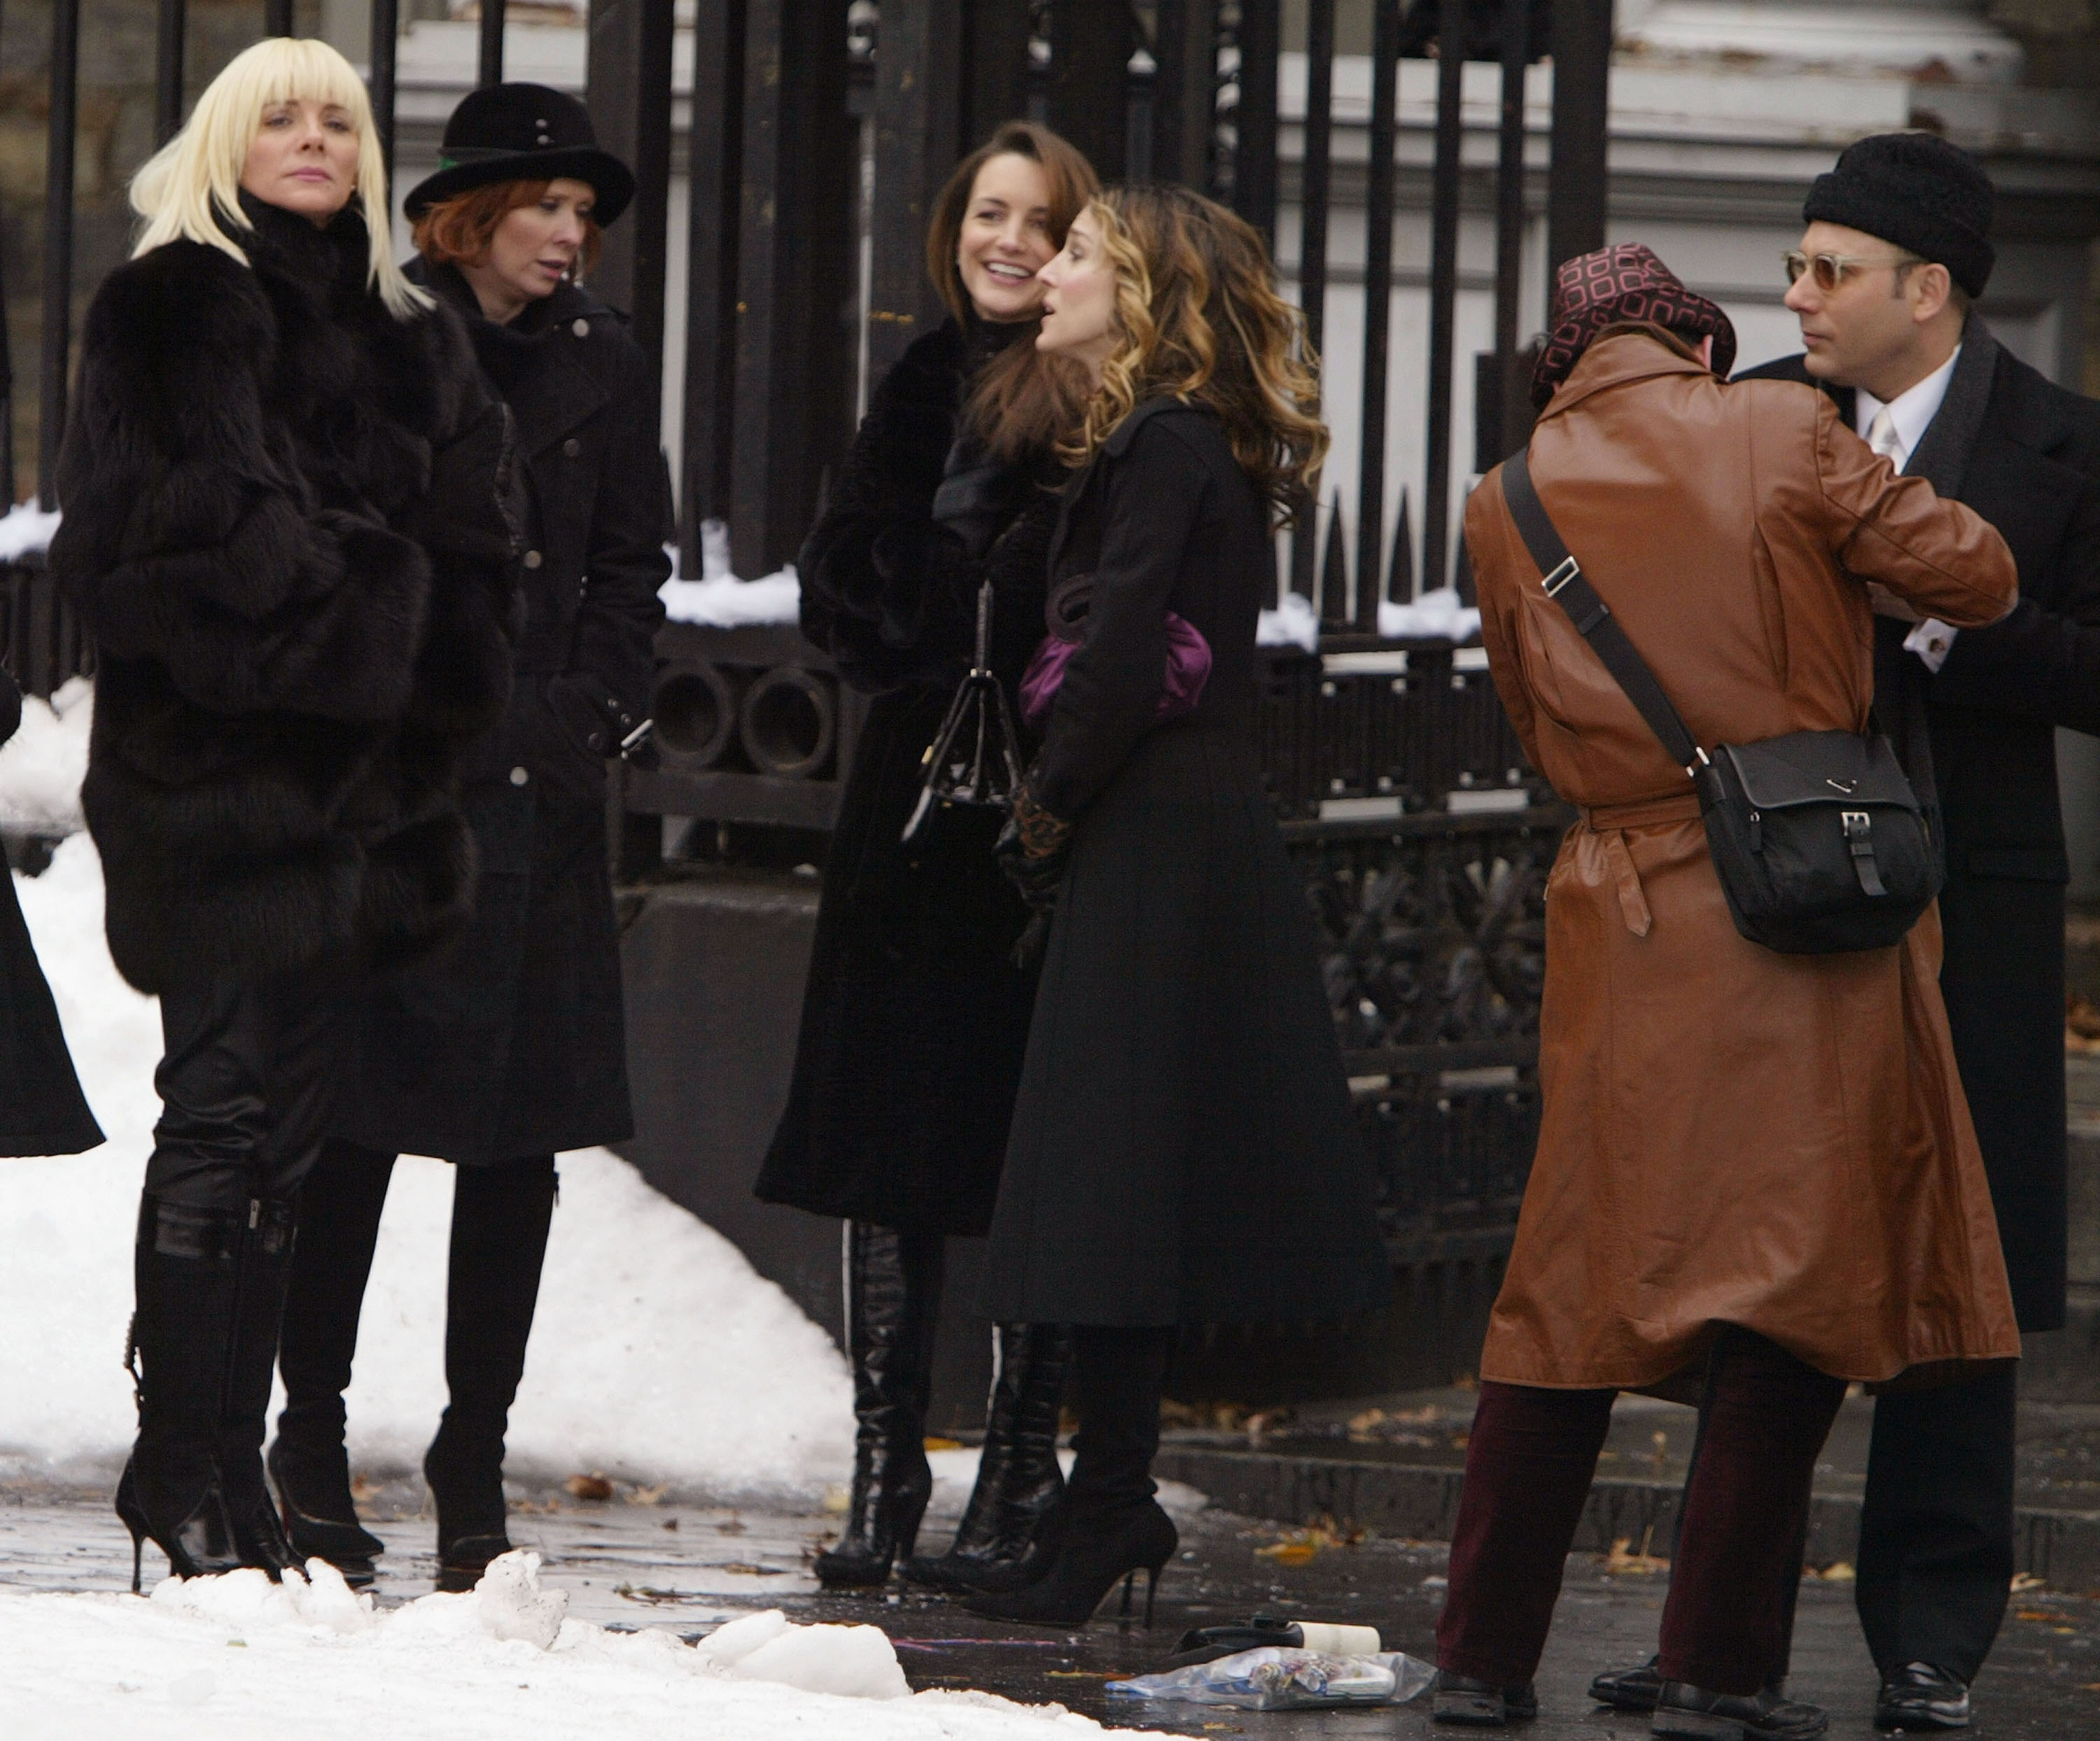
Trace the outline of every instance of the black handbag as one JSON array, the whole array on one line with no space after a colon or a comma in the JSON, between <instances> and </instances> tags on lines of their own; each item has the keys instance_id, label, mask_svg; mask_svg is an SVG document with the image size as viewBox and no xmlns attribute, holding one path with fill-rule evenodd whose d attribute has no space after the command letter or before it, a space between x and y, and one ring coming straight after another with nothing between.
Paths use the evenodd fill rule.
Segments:
<instances>
[{"instance_id":1,"label":"black handbag","mask_svg":"<svg viewBox=\"0 0 2100 1741\"><path fill-rule=\"evenodd\" d=\"M925 772L920 796L901 835L908 844L936 809L951 805L1008 808L1022 778L1017 734L1004 686L989 666L994 588L988 579L978 588L974 663L960 683L940 729L921 759Z\"/></svg>"},{"instance_id":2,"label":"black handbag","mask_svg":"<svg viewBox=\"0 0 2100 1741\"><path fill-rule=\"evenodd\" d=\"M1737 931L1748 940L1784 954L1819 954L1887 947L1899 942L1939 893L1943 873L1929 820L1886 737L1835 730L1797 732L1746 745L1718 745L1712 758L1699 747L1648 667L1566 548L1529 478L1526 454L1520 451L1503 465L1503 492L1515 522L1543 578L1543 588L1582 633L1671 756L1695 782L1713 862Z\"/></svg>"}]
</instances>

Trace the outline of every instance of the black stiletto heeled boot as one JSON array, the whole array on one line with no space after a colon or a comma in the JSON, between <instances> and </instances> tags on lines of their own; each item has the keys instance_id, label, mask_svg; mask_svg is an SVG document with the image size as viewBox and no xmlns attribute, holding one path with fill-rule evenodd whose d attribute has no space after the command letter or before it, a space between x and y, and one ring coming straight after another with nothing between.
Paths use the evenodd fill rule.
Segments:
<instances>
[{"instance_id":1,"label":"black stiletto heeled boot","mask_svg":"<svg viewBox=\"0 0 2100 1741\"><path fill-rule=\"evenodd\" d=\"M393 1156L332 1140L302 1187L278 1355L287 1397L267 1461L289 1542L302 1554L328 1560L354 1589L371 1585L385 1544L358 1522L346 1448L344 1393L351 1382L361 1309L394 1162Z\"/></svg>"},{"instance_id":2,"label":"black stiletto heeled boot","mask_svg":"<svg viewBox=\"0 0 2100 1741\"><path fill-rule=\"evenodd\" d=\"M445 1360L450 1401L423 1463L438 1517L439 1590L471 1590L492 1560L510 1550L501 1470L509 1412L522 1377L558 1186L554 1160L549 1156L497 1166L457 1167L449 1260Z\"/></svg>"},{"instance_id":3,"label":"black stiletto heeled boot","mask_svg":"<svg viewBox=\"0 0 2100 1741\"><path fill-rule=\"evenodd\" d=\"M243 1236L220 1418L218 1457L227 1514L242 1564L262 1570L276 1582L287 1569L303 1569L304 1558L289 1540L266 1479L262 1454L293 1244L296 1207L293 1201L262 1200L252 1202Z\"/></svg>"},{"instance_id":4,"label":"black stiletto heeled boot","mask_svg":"<svg viewBox=\"0 0 2100 1741\"><path fill-rule=\"evenodd\" d=\"M225 1573L243 1563L225 1501L217 1453L245 1217L165 1202L146 1192L142 1197L135 1257L135 1308L128 1353L137 1391L139 1435L115 1494L115 1509L132 1536L135 1593L140 1588L143 1543L150 1538L166 1554L174 1576L188 1577Z\"/></svg>"},{"instance_id":5,"label":"black stiletto heeled boot","mask_svg":"<svg viewBox=\"0 0 2100 1741\"><path fill-rule=\"evenodd\" d=\"M1158 1579L1178 1548L1178 1531L1156 1501L1148 1500L1136 1509L1105 1515L1075 1505L1068 1516L1058 1556L1043 1578L1026 1588L1004 1593L981 1594L966 1603L970 1612L986 1617L1035 1624L1066 1626L1084 1624L1119 1580L1124 1585L1121 1615L1130 1615L1135 1576L1141 1570L1148 1579L1143 1621L1150 1629Z\"/></svg>"},{"instance_id":6,"label":"black stiletto heeled boot","mask_svg":"<svg viewBox=\"0 0 2100 1741\"><path fill-rule=\"evenodd\" d=\"M836 1547L817 1556L814 1570L821 1583L831 1587L873 1587L886 1582L894 1561L910 1558L931 1489L932 1476L924 1448L924 1421L929 1399L932 1350L944 1269L944 1242L940 1236L919 1234L857 1222L849 1227L848 1278L849 1346L854 1368L857 1430L854 1473L846 1527Z\"/></svg>"},{"instance_id":7,"label":"black stiletto heeled boot","mask_svg":"<svg viewBox=\"0 0 2100 1741\"><path fill-rule=\"evenodd\" d=\"M976 1483L952 1545L940 1557L914 1557L902 1570L907 1580L945 1591L1001 1592L1022 1588L1043 1577L1057 1555L1064 1518L1065 1484L1056 1449L1061 1401L1070 1358L1070 1333L1061 1325L999 1325L998 1331L999 1356Z\"/></svg>"},{"instance_id":8,"label":"black stiletto heeled boot","mask_svg":"<svg viewBox=\"0 0 2100 1741\"><path fill-rule=\"evenodd\" d=\"M1083 1625L1119 1580L1125 1588L1122 1613L1129 1614L1134 1574L1141 1570L1149 1576L1144 1622L1150 1627L1158 1578L1178 1547L1178 1532L1156 1502L1149 1470L1158 1443L1160 1402L1176 1332L1170 1329L1078 1327L1073 1331L1075 1388L1080 1426L1074 1439L1077 1459L1067 1494L1063 1537L1054 1562L1039 1580L1019 1590L979 1596L967 1604L972 1612L987 1617L1038 1624Z\"/></svg>"}]
</instances>

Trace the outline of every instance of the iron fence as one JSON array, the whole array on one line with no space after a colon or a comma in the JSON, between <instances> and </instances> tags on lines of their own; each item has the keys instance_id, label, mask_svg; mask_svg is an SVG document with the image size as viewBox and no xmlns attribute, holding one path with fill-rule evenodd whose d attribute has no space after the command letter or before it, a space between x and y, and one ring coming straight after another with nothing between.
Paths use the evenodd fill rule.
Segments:
<instances>
[{"instance_id":1,"label":"iron fence","mask_svg":"<svg viewBox=\"0 0 2100 1741\"><path fill-rule=\"evenodd\" d=\"M1361 269L1361 348L1343 370L1361 395L1353 536L1331 509L1323 543L1309 514L1279 549L1279 582L1318 604L1320 650L1264 654L1262 765L1321 928L1326 987L1382 1180L1383 1211L1396 1259L1489 1261L1507 1242L1535 1134L1544 875L1568 817L1528 771L1475 648L1379 638L1379 606L1449 579L1459 218L1470 194L1460 155L1463 71L1469 60L1499 64L1493 352L1473 359L1480 459L1516 446L1529 428L1520 357L1524 223L1541 192L1524 160L1526 69L1550 52L1555 69L1546 205L1549 263L1601 243L1611 0L1304 0L1303 31L1286 44L1281 0L697 0L683 163L689 194L684 284L670 284L667 236L673 164L673 0L593 0L586 95L602 140L637 171L632 215L608 235L596 288L632 311L638 341L660 355L670 308L682 299L686 369L679 390L681 544L696 573L703 522L726 520L736 572L765 574L792 558L848 439L860 390L942 315L921 265L920 240L931 196L968 146L1006 116L1028 112L1072 138L1105 174L1183 180L1226 201L1273 239L1292 212L1296 248L1282 251L1316 346L1326 351L1331 281ZM792 627L711 631L673 624L660 642L660 770L621 773L620 853L634 872L660 848L662 816L805 831L831 826L862 707ZM39 390L38 495L49 509L70 364L80 0L53 0ZM1426 352L1396 360L1392 328L1401 66L1427 57L1436 61ZM92 651L36 559L4 570L5 656L27 690L42 694L92 663ZM1361 262L1334 260L1341 25L1369 30ZM1388 384L1396 367L1420 368L1427 382L1419 558L1408 492L1389 514ZM165 140L182 120L186 0L156 0L155 136ZM399 0L373 0L369 86L391 166ZM480 0L477 78L504 76L505 0ZM1303 108L1283 112L1286 58L1303 60ZM862 172L872 174L864 269L855 247ZM293 0L266 0L265 31L293 30Z\"/></svg>"}]
</instances>

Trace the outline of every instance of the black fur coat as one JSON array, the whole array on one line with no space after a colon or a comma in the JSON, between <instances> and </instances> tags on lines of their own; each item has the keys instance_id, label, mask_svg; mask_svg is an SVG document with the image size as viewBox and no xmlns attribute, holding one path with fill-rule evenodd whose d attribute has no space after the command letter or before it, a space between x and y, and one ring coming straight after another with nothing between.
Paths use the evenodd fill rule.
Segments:
<instances>
[{"instance_id":1,"label":"black fur coat","mask_svg":"<svg viewBox=\"0 0 2100 1741\"><path fill-rule=\"evenodd\" d=\"M990 661L1018 712L1014 692L1030 656L1043 637L1048 548L1060 509L1054 461L1004 470L983 491L986 549L974 553L933 511L971 372L1002 337L1025 342L1030 331L964 333L951 321L909 346L875 393L855 444L799 558L803 633L832 655L847 681L877 694L860 734L827 855L790 1098L756 1189L763 1201L944 1235L982 1234L989 1224L1035 999L1036 971L1011 959L1028 916L991 853L1003 813L959 806L936 811L909 845L899 838L920 791L924 759L972 655L979 584L989 578L995 596Z\"/></svg>"},{"instance_id":2,"label":"black fur coat","mask_svg":"<svg viewBox=\"0 0 2100 1741\"><path fill-rule=\"evenodd\" d=\"M50 559L98 643L96 712L82 805L104 862L108 940L117 967L139 989L270 975L329 957L385 960L413 956L451 933L469 913L474 883L474 847L457 804L457 768L474 739L500 718L509 690L517 606L506 425L455 317L442 311L398 321L366 285L367 232L353 208L326 228L243 196L252 270L218 249L183 240L155 249L108 275L86 319L79 384L56 478L64 518Z\"/></svg>"}]
</instances>

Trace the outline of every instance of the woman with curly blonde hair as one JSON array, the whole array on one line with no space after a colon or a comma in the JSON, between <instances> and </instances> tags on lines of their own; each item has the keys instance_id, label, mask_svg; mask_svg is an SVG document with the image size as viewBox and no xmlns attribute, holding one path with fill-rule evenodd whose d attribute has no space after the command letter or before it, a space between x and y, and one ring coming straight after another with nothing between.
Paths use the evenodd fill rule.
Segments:
<instances>
[{"instance_id":1,"label":"woman with curly blonde hair","mask_svg":"<svg viewBox=\"0 0 2100 1741\"><path fill-rule=\"evenodd\" d=\"M1079 1427L1061 1554L1035 1585L972 1604L982 1615L1063 1626L1083 1622L1116 1583L1159 1574L1177 1544L1149 1478L1168 1355L1182 1324L1335 1319L1380 1307L1391 1286L1302 888L1285 855L1254 753L1256 619L1275 584L1271 528L1302 496L1326 445L1298 313L1279 298L1260 236L1228 210L1180 188L1115 188L1090 203L1048 266L1039 347L1082 363L1094 382L1049 558L1051 633L1022 691L1044 734L1000 848L1010 875L1052 921L990 1241L986 1304L995 1320L1073 1325Z\"/></svg>"}]
</instances>

